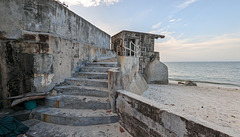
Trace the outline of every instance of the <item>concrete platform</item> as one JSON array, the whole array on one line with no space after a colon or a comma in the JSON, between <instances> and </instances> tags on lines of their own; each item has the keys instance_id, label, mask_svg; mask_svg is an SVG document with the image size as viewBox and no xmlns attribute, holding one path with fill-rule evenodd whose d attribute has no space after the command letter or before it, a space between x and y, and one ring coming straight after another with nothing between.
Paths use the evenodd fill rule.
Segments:
<instances>
[{"instance_id":1,"label":"concrete platform","mask_svg":"<svg viewBox=\"0 0 240 137\"><path fill-rule=\"evenodd\" d=\"M59 96L48 96L45 101L45 106L50 107L61 108L78 109L110 109L111 107L111 105L108 98L106 97L97 97L85 96L67 95L61 95Z\"/></svg>"},{"instance_id":2,"label":"concrete platform","mask_svg":"<svg viewBox=\"0 0 240 137\"><path fill-rule=\"evenodd\" d=\"M107 88L95 87L89 87L79 86L69 85L65 85L67 86L62 86L56 87L53 89L57 90L58 94L61 95L61 94L64 95L79 95L86 96L103 97L108 97L108 90Z\"/></svg>"},{"instance_id":3,"label":"concrete platform","mask_svg":"<svg viewBox=\"0 0 240 137\"><path fill-rule=\"evenodd\" d=\"M66 78L65 81L66 83L77 86L85 86L96 87L100 87L107 88L108 86L108 80L102 79L89 79L73 78Z\"/></svg>"},{"instance_id":4,"label":"concrete platform","mask_svg":"<svg viewBox=\"0 0 240 137\"><path fill-rule=\"evenodd\" d=\"M30 129L26 134L27 136L32 137L133 137L118 123L101 125L89 126L69 126L57 125L40 121L38 120L29 120L24 122L24 124L30 127Z\"/></svg>"},{"instance_id":5,"label":"concrete platform","mask_svg":"<svg viewBox=\"0 0 240 137\"><path fill-rule=\"evenodd\" d=\"M99 110L83 109L79 110L75 109L71 109L53 108L44 108L46 107L37 109L34 115L34 118L42 121L45 122L62 125L79 126L87 126L92 125L105 124L114 123L118 122L118 118L117 114L112 113L110 110L103 110L97 109Z\"/></svg>"}]
</instances>

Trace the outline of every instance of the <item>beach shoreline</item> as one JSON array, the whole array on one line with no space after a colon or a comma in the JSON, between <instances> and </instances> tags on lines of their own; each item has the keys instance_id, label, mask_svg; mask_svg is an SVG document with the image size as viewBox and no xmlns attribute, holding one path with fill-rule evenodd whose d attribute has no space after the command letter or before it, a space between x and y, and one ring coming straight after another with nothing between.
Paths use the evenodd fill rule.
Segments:
<instances>
[{"instance_id":1,"label":"beach shoreline","mask_svg":"<svg viewBox=\"0 0 240 137\"><path fill-rule=\"evenodd\" d=\"M240 90L240 87L232 85L228 85L216 84L208 83L198 82L194 82L196 83L198 87L210 87L215 88L213 87L217 88L232 89L236 89ZM178 84L178 82L183 82L184 84L185 81L171 80L169 80L169 84Z\"/></svg>"},{"instance_id":2,"label":"beach shoreline","mask_svg":"<svg viewBox=\"0 0 240 137\"><path fill-rule=\"evenodd\" d=\"M239 84L240 78L240 62L227 62L223 61L225 62L165 62L168 67L169 80L174 81L179 81L184 82L188 80L194 81L195 82L200 86L205 86L205 85L209 86L213 86L231 88L236 88L240 89L240 82Z\"/></svg>"},{"instance_id":3,"label":"beach shoreline","mask_svg":"<svg viewBox=\"0 0 240 137\"><path fill-rule=\"evenodd\" d=\"M235 135L240 135L240 88L234 87L228 87L219 85L216 86L211 84L207 84L197 83L198 86L190 86L178 85L176 81L169 81L168 85L149 84L149 89L144 92L142 96L159 103L165 106L172 112L180 115L184 117L189 118L197 122L205 125L209 125L215 129L218 129L227 133Z\"/></svg>"}]
</instances>

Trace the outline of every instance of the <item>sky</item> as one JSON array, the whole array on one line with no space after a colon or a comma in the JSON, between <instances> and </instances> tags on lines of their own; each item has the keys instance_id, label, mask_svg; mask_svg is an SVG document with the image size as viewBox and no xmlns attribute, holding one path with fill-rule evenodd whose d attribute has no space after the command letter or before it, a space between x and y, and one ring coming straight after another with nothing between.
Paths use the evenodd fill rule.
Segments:
<instances>
[{"instance_id":1,"label":"sky","mask_svg":"<svg viewBox=\"0 0 240 137\"><path fill-rule=\"evenodd\" d=\"M59 0L68 4L68 8L77 14L112 36L122 30L126 30L151 33L165 35L165 39L159 39L155 40L155 51L160 52L160 60L164 62L174 62L197 61L240 61L240 0Z\"/></svg>"}]
</instances>

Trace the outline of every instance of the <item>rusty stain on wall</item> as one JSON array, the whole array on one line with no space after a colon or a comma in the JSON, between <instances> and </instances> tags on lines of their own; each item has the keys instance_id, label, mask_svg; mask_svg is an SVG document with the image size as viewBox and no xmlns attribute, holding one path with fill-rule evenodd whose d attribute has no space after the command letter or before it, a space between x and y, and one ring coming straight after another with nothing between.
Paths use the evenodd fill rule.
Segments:
<instances>
[{"instance_id":1,"label":"rusty stain on wall","mask_svg":"<svg viewBox=\"0 0 240 137\"><path fill-rule=\"evenodd\" d=\"M59 108L60 106L60 101L58 99L56 102L56 106L54 107Z\"/></svg>"},{"instance_id":2,"label":"rusty stain on wall","mask_svg":"<svg viewBox=\"0 0 240 137\"><path fill-rule=\"evenodd\" d=\"M42 120L45 122L50 122L51 120L51 116L46 114L42 114Z\"/></svg>"}]
</instances>

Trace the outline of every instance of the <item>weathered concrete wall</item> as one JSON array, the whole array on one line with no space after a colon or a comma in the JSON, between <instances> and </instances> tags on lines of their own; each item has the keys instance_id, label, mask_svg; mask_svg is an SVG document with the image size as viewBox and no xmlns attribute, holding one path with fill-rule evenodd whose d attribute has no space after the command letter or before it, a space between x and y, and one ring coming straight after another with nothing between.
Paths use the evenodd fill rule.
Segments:
<instances>
[{"instance_id":1,"label":"weathered concrete wall","mask_svg":"<svg viewBox=\"0 0 240 137\"><path fill-rule=\"evenodd\" d=\"M63 6L53 0L19 0L0 0L0 62L1 67L0 72L0 85L1 93L0 98L4 99L3 106L6 107L8 103L5 99L8 97L17 95L28 92L45 92L50 90L57 84L64 81L64 78L69 77L87 62L90 62L96 59L103 54L112 54L110 50L110 36Z\"/></svg>"},{"instance_id":2,"label":"weathered concrete wall","mask_svg":"<svg viewBox=\"0 0 240 137\"><path fill-rule=\"evenodd\" d=\"M82 18L77 15L62 5L53 0L0 0L0 38L14 39L18 39L23 38L22 33L26 31L35 32L50 33L62 38L74 40L79 42L83 44L90 45L103 48L110 49L110 35L109 35Z\"/></svg>"},{"instance_id":3,"label":"weathered concrete wall","mask_svg":"<svg viewBox=\"0 0 240 137\"><path fill-rule=\"evenodd\" d=\"M148 85L144 78L140 75L142 74L136 73L134 77L133 76L132 80L129 85L126 89L126 90L136 94L138 95L142 95L144 91L146 91L148 89Z\"/></svg>"},{"instance_id":4,"label":"weathered concrete wall","mask_svg":"<svg viewBox=\"0 0 240 137\"><path fill-rule=\"evenodd\" d=\"M117 58L117 62L120 67L120 71L122 72L123 88L124 89L126 89L128 87L134 76L138 71L139 67L139 58L127 56L118 56Z\"/></svg>"},{"instance_id":5,"label":"weathered concrete wall","mask_svg":"<svg viewBox=\"0 0 240 137\"><path fill-rule=\"evenodd\" d=\"M117 91L116 106L117 112L119 116L119 121L122 126L127 129L130 134L137 137L229 137L231 136L219 131L187 119L181 116L174 114L170 112L165 109L160 108L159 105L145 98L129 92L123 91Z\"/></svg>"},{"instance_id":6,"label":"weathered concrete wall","mask_svg":"<svg viewBox=\"0 0 240 137\"><path fill-rule=\"evenodd\" d=\"M156 84L168 84L168 67L163 63L156 59L155 60L150 62L148 66L145 68L147 68L146 71L146 79L147 83Z\"/></svg>"},{"instance_id":7,"label":"weathered concrete wall","mask_svg":"<svg viewBox=\"0 0 240 137\"><path fill-rule=\"evenodd\" d=\"M139 67L139 58L135 57L125 56L118 56L117 61L120 67L121 74L122 80L122 85L123 89L124 89L133 93L140 95L146 90L147 90L148 86L144 78L139 74L138 75Z\"/></svg>"},{"instance_id":8,"label":"weathered concrete wall","mask_svg":"<svg viewBox=\"0 0 240 137\"><path fill-rule=\"evenodd\" d=\"M71 77L72 74L79 70L86 62L90 62L95 59L99 56L103 54L107 54L111 52L111 51L105 49L92 46L83 44L76 41L71 41L66 39L58 38L60 37L49 36L49 42L48 40L49 47L48 51L45 55L40 54L34 56L34 70L35 68L34 75L34 86L36 87L36 91L38 92L43 91L48 91L57 84L63 81L65 79L63 78Z\"/></svg>"},{"instance_id":9,"label":"weathered concrete wall","mask_svg":"<svg viewBox=\"0 0 240 137\"><path fill-rule=\"evenodd\" d=\"M7 42L0 40L0 78L1 84L0 82L0 87L1 95L0 93L1 101L1 107L7 105L7 101L2 99L5 99L10 96L15 96L24 93L29 92L32 90L33 80L33 73L32 69L34 64L33 57L34 56L27 53L21 52L20 52L13 47L19 42L13 41L9 41Z\"/></svg>"},{"instance_id":10,"label":"weathered concrete wall","mask_svg":"<svg viewBox=\"0 0 240 137\"><path fill-rule=\"evenodd\" d=\"M107 54L112 52L105 49L79 43L80 42L65 39L57 37L47 34L41 34L24 34L25 39L20 41L14 40L11 41L7 40L2 40L0 46L1 58L0 62L1 66L1 80L2 94L2 98L6 99L6 97L15 96L23 93L32 92L45 92L50 90L57 84L64 81L65 78L69 77L87 62L95 59L102 54Z\"/></svg>"}]
</instances>

